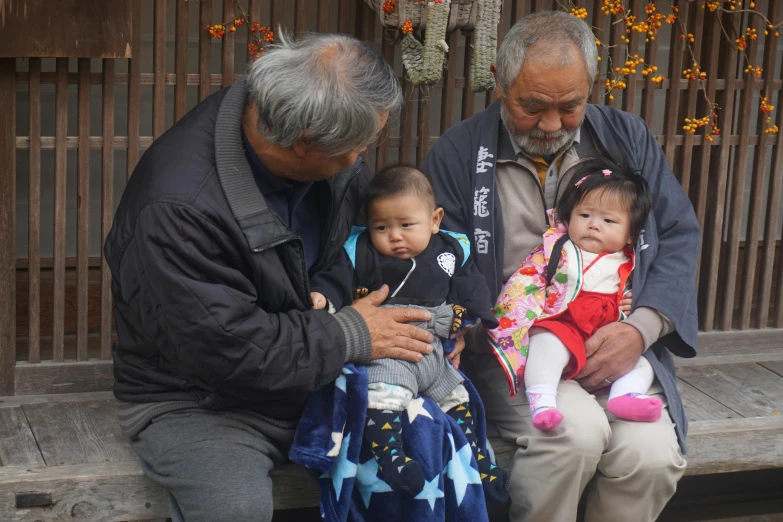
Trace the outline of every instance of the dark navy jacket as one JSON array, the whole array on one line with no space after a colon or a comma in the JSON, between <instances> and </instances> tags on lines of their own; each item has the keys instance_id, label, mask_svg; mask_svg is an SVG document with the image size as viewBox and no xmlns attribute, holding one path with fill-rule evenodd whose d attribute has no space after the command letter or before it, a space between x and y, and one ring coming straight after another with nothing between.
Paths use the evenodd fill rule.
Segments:
<instances>
[{"instance_id":1,"label":"dark navy jacket","mask_svg":"<svg viewBox=\"0 0 783 522\"><path fill-rule=\"evenodd\" d=\"M342 369L351 337L339 317L311 309L309 275L333 264L359 214L359 203L370 172L362 159L352 167L310 187L322 204L323 230L318 258L308 271L303 243L265 203L251 175L240 138L241 116L245 98L244 82L241 78L232 87L211 95L153 143L140 160L124 192L104 247L111 273L118 341L113 354L116 399L128 402L198 401L204 408L221 409L233 407L248 409L279 419L297 419L310 392L332 381ZM221 181L222 175L245 170L239 195L247 198L245 209L260 205L263 209L238 218L226 191L238 189ZM358 317L355 328L367 327Z\"/></svg>"},{"instance_id":2,"label":"dark navy jacket","mask_svg":"<svg viewBox=\"0 0 783 522\"><path fill-rule=\"evenodd\" d=\"M654 205L635 250L636 262L633 279L633 307L645 306L658 310L672 321L675 331L659 340L644 354L650 361L667 397L669 412L676 426L680 444L684 448L687 424L676 382L672 353L682 357L692 357L696 355L698 330L695 280L700 240L699 225L691 203L674 176L657 141L641 118L610 107L587 104L578 153L580 157L605 153L646 179ZM504 283L502 279L504 226L500 204L494 181L495 162L504 155L502 144L509 139L500 119L500 104L496 101L486 110L448 129L429 152L422 169L432 179L438 204L445 209L444 228L469 235L478 268L487 280L492 295L497 296ZM482 187L489 187L488 212L477 216L474 207L474 192ZM522 259L528 253L518 253Z\"/></svg>"}]
</instances>

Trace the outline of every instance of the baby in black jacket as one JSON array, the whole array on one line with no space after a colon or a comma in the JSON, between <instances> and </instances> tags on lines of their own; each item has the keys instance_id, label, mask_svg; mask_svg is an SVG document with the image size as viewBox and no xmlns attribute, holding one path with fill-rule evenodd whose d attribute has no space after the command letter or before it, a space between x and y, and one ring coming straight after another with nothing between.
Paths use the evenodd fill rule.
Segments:
<instances>
[{"instance_id":1,"label":"baby in black jacket","mask_svg":"<svg viewBox=\"0 0 783 522\"><path fill-rule=\"evenodd\" d=\"M365 434L386 481L392 488L418 494L423 488L425 479L419 464L404 454L400 411L407 409L417 394L430 397L460 425L472 447L487 497L502 502L507 498L507 475L503 470L493 465L478 447L463 377L446 358L443 341L459 329L464 317L478 318L489 329L497 325L492 309L493 303L485 280L470 258L469 240L464 235L440 230L444 210L436 207L433 187L426 176L412 167L394 166L377 173L369 184L365 200L366 229L356 228L346 242L343 254L330 269L315 275L311 283L314 308L335 310L387 284L391 293L382 306L412 306L428 308L432 313L432 320L418 325L434 333L433 351L416 363L392 359L375 360L368 364L369 404Z\"/></svg>"}]
</instances>

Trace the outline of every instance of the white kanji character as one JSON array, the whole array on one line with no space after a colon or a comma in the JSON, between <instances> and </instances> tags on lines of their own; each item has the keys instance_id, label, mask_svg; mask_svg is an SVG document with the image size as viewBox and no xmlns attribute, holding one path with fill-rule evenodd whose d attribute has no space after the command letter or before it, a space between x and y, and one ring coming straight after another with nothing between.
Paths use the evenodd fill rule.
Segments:
<instances>
[{"instance_id":1,"label":"white kanji character","mask_svg":"<svg viewBox=\"0 0 783 522\"><path fill-rule=\"evenodd\" d=\"M476 173L487 173L487 167L492 167L493 163L489 161L485 161L489 158L494 158L494 154L489 154L488 148L480 146L478 151L477 158L477 162Z\"/></svg>"},{"instance_id":2,"label":"white kanji character","mask_svg":"<svg viewBox=\"0 0 783 522\"><path fill-rule=\"evenodd\" d=\"M487 238L491 237L491 233L487 231L484 231L477 227L474 232L474 241L476 245L476 249L479 254L488 254L489 244Z\"/></svg>"},{"instance_id":3,"label":"white kanji character","mask_svg":"<svg viewBox=\"0 0 783 522\"><path fill-rule=\"evenodd\" d=\"M487 208L487 196L489 192L489 188L483 187L474 192L474 216L485 217L489 216L489 212Z\"/></svg>"}]
</instances>

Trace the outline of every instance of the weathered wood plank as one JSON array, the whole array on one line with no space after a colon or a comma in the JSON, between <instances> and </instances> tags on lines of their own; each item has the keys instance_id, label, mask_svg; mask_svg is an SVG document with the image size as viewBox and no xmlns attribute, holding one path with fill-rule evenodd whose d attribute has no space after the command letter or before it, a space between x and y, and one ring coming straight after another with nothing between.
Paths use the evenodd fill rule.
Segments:
<instances>
[{"instance_id":1,"label":"weathered wood plank","mask_svg":"<svg viewBox=\"0 0 783 522\"><path fill-rule=\"evenodd\" d=\"M635 112L635 105L637 97L637 90L636 73L632 73L628 78L627 87L623 90L622 110L633 113ZM645 36L636 31L632 31L630 35L630 42L625 46L628 54L634 56L638 54L639 48L641 41ZM631 6L632 13L638 13L643 11L642 4L642 0L633 0ZM641 66L638 69L639 73L642 68Z\"/></svg>"},{"instance_id":2,"label":"weathered wood plank","mask_svg":"<svg viewBox=\"0 0 783 522\"><path fill-rule=\"evenodd\" d=\"M0 467L0 519L12 522L24 522L66 520L86 520L117 521L162 518L169 516L168 497L164 490L144 477L136 460L124 462L83 464L79 465L35 468L25 467ZM27 509L15 509L15 494L27 492L50 493L53 506Z\"/></svg>"},{"instance_id":3,"label":"weathered wood plank","mask_svg":"<svg viewBox=\"0 0 783 522\"><path fill-rule=\"evenodd\" d=\"M139 158L140 136L140 90L141 68L140 52L141 46L141 0L131 0L133 13L133 27L132 50L133 57L128 65L129 71L128 102L127 107L128 135L126 170L126 179L130 178Z\"/></svg>"},{"instance_id":4,"label":"weathered wood plank","mask_svg":"<svg viewBox=\"0 0 783 522\"><path fill-rule=\"evenodd\" d=\"M78 393L87 392L110 391L114 383L113 370L113 364L111 360L89 360L91 361L54 363L47 362L34 364L23 362L18 363L16 369L18 378L16 384L15 395L38 395L62 393Z\"/></svg>"},{"instance_id":5,"label":"weathered wood plank","mask_svg":"<svg viewBox=\"0 0 783 522\"><path fill-rule=\"evenodd\" d=\"M391 125L388 119L381 132L379 138L379 143L376 156L375 172L377 172L388 164L388 156L390 144L390 131ZM384 58L391 67L394 67L394 46L387 34L385 30L382 30L382 40L381 51ZM320 7L319 5L319 21L320 19Z\"/></svg>"},{"instance_id":6,"label":"weathered wood plank","mask_svg":"<svg viewBox=\"0 0 783 522\"><path fill-rule=\"evenodd\" d=\"M233 82L234 70L234 55L235 39L233 33L227 31L222 38L221 70L222 74L222 87L230 86ZM235 5L233 1L223 0L223 15L222 20L226 22L234 19L235 13Z\"/></svg>"},{"instance_id":7,"label":"weathered wood plank","mask_svg":"<svg viewBox=\"0 0 783 522\"><path fill-rule=\"evenodd\" d=\"M41 127L41 58L30 58L29 63L30 78L29 91L29 124L30 144L29 159L28 228L28 309L29 335L28 358L29 362L40 362L40 356L40 229L41 203L41 145L40 141Z\"/></svg>"},{"instance_id":8,"label":"weathered wood plank","mask_svg":"<svg viewBox=\"0 0 783 522\"><path fill-rule=\"evenodd\" d=\"M429 95L424 95L419 89L419 94L417 120L417 137L416 160L416 164L419 168L423 164L429 150L429 140L428 140L430 125L430 99Z\"/></svg>"},{"instance_id":9,"label":"weathered wood plank","mask_svg":"<svg viewBox=\"0 0 783 522\"><path fill-rule=\"evenodd\" d=\"M59 404L73 402L79 402L100 401L113 400L114 396L112 392L86 392L84 393L75 393L42 395L12 396L0 397L0 409L11 408L16 408L21 406L37 404Z\"/></svg>"},{"instance_id":10,"label":"weathered wood plank","mask_svg":"<svg viewBox=\"0 0 783 522\"><path fill-rule=\"evenodd\" d=\"M775 373L783 378L783 359L777 361L773 361L761 362L760 365Z\"/></svg>"},{"instance_id":11,"label":"weathered wood plank","mask_svg":"<svg viewBox=\"0 0 783 522\"><path fill-rule=\"evenodd\" d=\"M674 165L676 146L674 139L681 127L679 116L679 108L681 91L675 86L670 86L667 91L666 96L664 123L664 131L667 137L664 146L664 151L668 165ZM669 78L680 78L684 68L683 64L685 45L684 41L680 39L680 30L672 30L671 33L669 48ZM688 13L687 9L681 9L679 16L680 18L687 26L688 22Z\"/></svg>"},{"instance_id":12,"label":"weathered wood plank","mask_svg":"<svg viewBox=\"0 0 783 522\"><path fill-rule=\"evenodd\" d=\"M701 229L705 230L706 224L705 217L707 208L708 192L712 175L711 167L712 149L709 142L703 142L696 163L698 167L697 179L695 181L695 197L694 206ZM707 26L705 30L704 44L709 51L705 65L702 69L709 71L718 71L719 65L722 33L718 25L718 17L708 17ZM716 100L716 81L712 80L706 83L706 97L711 100ZM715 109L708 106L704 99L696 106L706 109L711 115ZM697 285L701 291L702 279L700 275L702 265L697 266ZM703 240L699 246L699 260L705 247Z\"/></svg>"},{"instance_id":13,"label":"weathered wood plank","mask_svg":"<svg viewBox=\"0 0 783 522\"><path fill-rule=\"evenodd\" d=\"M737 364L731 365L680 368L678 372L679 379L698 389L720 403L746 417L763 416L769 416L774 411L780 411L783 407L783 379L771 371L757 364Z\"/></svg>"},{"instance_id":14,"label":"weathered wood plank","mask_svg":"<svg viewBox=\"0 0 783 522\"><path fill-rule=\"evenodd\" d=\"M0 57L84 57L107 58L131 58L131 7L127 1L107 2L100 0L59 0L55 10L48 0L5 0L0 6ZM73 32L74 28L90 28L80 32L77 38Z\"/></svg>"},{"instance_id":15,"label":"weathered wood plank","mask_svg":"<svg viewBox=\"0 0 783 522\"><path fill-rule=\"evenodd\" d=\"M722 355L714 356L699 356L689 359L675 358L675 366L678 367L719 365L749 363L763 363L771 361L783 361L783 353L753 353L749 354Z\"/></svg>"},{"instance_id":16,"label":"weathered wood plank","mask_svg":"<svg viewBox=\"0 0 783 522\"><path fill-rule=\"evenodd\" d=\"M455 86L457 66L458 32L454 31L448 35L448 42L449 48L453 51L448 53L448 65L443 71L441 108L440 121L440 132L443 133L453 124L453 115L455 94L456 84Z\"/></svg>"},{"instance_id":17,"label":"weathered wood plank","mask_svg":"<svg viewBox=\"0 0 783 522\"><path fill-rule=\"evenodd\" d=\"M768 184L765 174L767 167L767 147L759 146L754 150L751 183L750 205L747 211L747 225L744 237L744 257L742 263L742 280L740 284L740 327L746 329L750 327L751 321L751 311L758 302L759 290L756 286L756 268L759 251L759 241L762 206L767 198ZM775 71L776 62L781 60L777 55L777 46L768 42L764 47L764 55L762 65L764 71ZM761 113L757 120L755 135L763 135L766 124L765 119ZM780 2L771 2L768 7L768 15L775 19L778 15L774 6ZM767 82L761 94L773 98ZM771 281L760 281L759 287L770 286ZM763 327L767 325L763 323L756 322L756 326ZM755 307L756 314L761 313L760 309ZM767 73L766 79L774 75ZM773 175L768 178L781 177ZM772 210L767 206L767 212ZM752 73L746 75L753 77Z\"/></svg>"},{"instance_id":18,"label":"weathered wood plank","mask_svg":"<svg viewBox=\"0 0 783 522\"><path fill-rule=\"evenodd\" d=\"M700 325L701 330L712 330L719 311L718 293L720 270L720 258L722 238L722 225L726 208L726 188L728 183L729 163L731 151L729 140L722 140L718 148L713 147L711 161L713 174L710 178L708 193L709 202L706 209L705 222L710 224L703 232L703 245L701 251L701 260L702 284L699 289ZM719 75L725 78L725 87L716 101L721 108L722 128L727 131L732 128L734 115L734 98L736 90L736 72L739 53L734 51L733 43L721 37L720 54L725 58L720 61ZM738 29L735 22L725 14L723 24L736 33ZM679 72L674 73L679 77Z\"/></svg>"},{"instance_id":19,"label":"weathered wood plank","mask_svg":"<svg viewBox=\"0 0 783 522\"><path fill-rule=\"evenodd\" d=\"M89 139L90 135L90 86L89 82L90 66L90 59L81 57L78 61L79 78L77 115L79 139L77 181L77 311L76 324L77 346L77 359L82 361L87 359L87 336L88 276L89 238L89 199L90 155Z\"/></svg>"},{"instance_id":20,"label":"weathered wood plank","mask_svg":"<svg viewBox=\"0 0 783 522\"><path fill-rule=\"evenodd\" d=\"M400 131L401 142L399 154L399 161L406 164L411 162L411 155L413 140L413 131L412 124L413 120L414 98L414 93L418 91L411 81L406 79L403 83L404 102L400 118Z\"/></svg>"},{"instance_id":21,"label":"weathered wood plank","mask_svg":"<svg viewBox=\"0 0 783 522\"><path fill-rule=\"evenodd\" d=\"M706 356L747 354L754 353L760 354L765 353L774 354L783 352L783 332L779 329L752 329L741 331L720 331L702 332L698 333L699 357Z\"/></svg>"},{"instance_id":22,"label":"weathered wood plank","mask_svg":"<svg viewBox=\"0 0 783 522\"><path fill-rule=\"evenodd\" d=\"M101 244L103 245L111 228L113 212L114 149L111 142L111 138L114 134L114 116L115 90L113 81L115 66L114 60L104 60L103 64L104 80L102 95L102 127L104 142L102 153L101 192ZM101 256L100 313L101 359L109 359L111 355L112 300L111 293L111 274L104 256Z\"/></svg>"},{"instance_id":23,"label":"weathered wood plank","mask_svg":"<svg viewBox=\"0 0 783 522\"><path fill-rule=\"evenodd\" d=\"M248 8L246 12L247 20L246 26L247 42L251 43L255 35L252 31L252 22L257 22L261 23L262 17L261 12L262 0L250 0L248 4ZM247 60L248 66L254 62L248 51L247 56ZM270 27L273 31L277 31L277 27L272 21ZM273 19L271 15L269 20ZM272 7L273 11L274 7Z\"/></svg>"},{"instance_id":24,"label":"weathered wood plank","mask_svg":"<svg viewBox=\"0 0 783 522\"><path fill-rule=\"evenodd\" d=\"M166 69L166 0L154 0L154 27L153 50L153 68L154 76L153 95L152 118L153 135L156 140L165 130L165 109L166 87L164 80Z\"/></svg>"},{"instance_id":25,"label":"weathered wood plank","mask_svg":"<svg viewBox=\"0 0 783 522\"><path fill-rule=\"evenodd\" d=\"M12 79L15 71L14 59L0 59L0 232L0 295L4 296L0 301L0 394L9 395L13 393L14 383L15 348L15 293L15 265L16 261L15 248L16 152L14 147L16 119L15 109L16 103L15 87Z\"/></svg>"},{"instance_id":26,"label":"weathered wood plank","mask_svg":"<svg viewBox=\"0 0 783 522\"><path fill-rule=\"evenodd\" d=\"M188 45L188 25L189 3L184 1L176 3L175 62L175 66L176 82L174 100L174 122L178 121L184 116L187 111L187 77Z\"/></svg>"},{"instance_id":27,"label":"weathered wood plank","mask_svg":"<svg viewBox=\"0 0 783 522\"><path fill-rule=\"evenodd\" d=\"M212 37L207 33L206 25L212 25L212 0L201 0L200 4L199 25L198 40L199 38L199 71L198 75L199 81L199 89L198 93L199 101L203 101L211 92L211 71L210 66Z\"/></svg>"},{"instance_id":28,"label":"weathered wood plank","mask_svg":"<svg viewBox=\"0 0 783 522\"><path fill-rule=\"evenodd\" d=\"M300 35L307 32L307 25L308 27L307 18L307 0L296 0L295 7L295 11L294 30L295 34Z\"/></svg>"},{"instance_id":29,"label":"weathered wood plank","mask_svg":"<svg viewBox=\"0 0 783 522\"><path fill-rule=\"evenodd\" d=\"M169 517L168 499L164 490L145 478L136 459L132 461L73 465L44 468L36 468L16 466L0 467L0 519L12 522L27 522L72 519L75 511L81 520L119 521ZM275 509L286 509L317 506L319 497L316 482L304 468L291 464L287 464L269 474L273 481L273 498ZM53 507L24 510L14 509L16 492L50 492L53 503Z\"/></svg>"},{"instance_id":30,"label":"weathered wood plank","mask_svg":"<svg viewBox=\"0 0 783 522\"><path fill-rule=\"evenodd\" d=\"M756 104L755 95L750 88L754 82L754 74L744 73L746 90L740 95L739 122L740 143L735 151L731 186L728 198L730 202L728 221L727 248L721 261L725 268L726 277L721 281L723 293L722 298L723 309L720 321L720 329L727 330L731 328L734 316L734 303L737 286L741 284L739 272L741 267L743 272L749 268L739 264L740 243L742 239L740 226L744 212L745 188L745 182L747 174L748 144L748 137L750 133L750 120ZM747 56L756 56L757 48L757 40L749 39L747 51ZM763 31L760 20L756 22L756 17L749 17L747 24L748 28L753 28ZM744 312L740 310L741 322ZM752 216L748 225L752 225Z\"/></svg>"},{"instance_id":31,"label":"weathered wood plank","mask_svg":"<svg viewBox=\"0 0 783 522\"><path fill-rule=\"evenodd\" d=\"M56 118L54 200L54 257L53 315L53 361L63 361L64 314L65 258L66 208L67 152L65 144L67 134L68 88L67 84L68 58L58 58L56 67L57 73L57 80L55 102Z\"/></svg>"},{"instance_id":32,"label":"weathered wood plank","mask_svg":"<svg viewBox=\"0 0 783 522\"><path fill-rule=\"evenodd\" d=\"M338 0L338 25L337 30L339 33L350 34L351 30L351 16L352 12L351 5L351 0Z\"/></svg>"},{"instance_id":33,"label":"weathered wood plank","mask_svg":"<svg viewBox=\"0 0 783 522\"><path fill-rule=\"evenodd\" d=\"M330 4L329 0L318 0L317 21L317 32L322 33L329 32L330 10Z\"/></svg>"},{"instance_id":34,"label":"weathered wood plank","mask_svg":"<svg viewBox=\"0 0 783 522\"><path fill-rule=\"evenodd\" d=\"M739 142L739 135L735 135L715 136L712 145L717 146L724 142L736 146ZM749 145L768 145L774 142L775 136L752 136L748 138ZM129 147L128 136L114 136L113 140L115 148L124 149ZM51 136L41 136L41 149L46 150L55 148L55 138ZM18 136L15 141L17 149L23 150L30 148L30 141L28 136ZM78 136L66 136L66 150L74 150L78 148ZM103 138L99 136L90 136L90 149L102 149ZM153 136L139 136L139 143L142 148L148 148L153 140ZM694 139L694 145L702 145L704 141L704 136L696 135ZM456 88L461 89L464 84L464 79L458 77L455 81ZM437 142L440 136L432 135L428 138L430 146ZM684 138L680 134L674 138L677 145L681 145ZM659 144L666 140L663 135L656 135L655 139ZM394 146L399 146L401 138L396 137L391 140ZM378 142L369 144L369 149L378 146ZM240 75L235 75L234 80L238 79ZM211 85L220 85L214 83Z\"/></svg>"},{"instance_id":35,"label":"weathered wood plank","mask_svg":"<svg viewBox=\"0 0 783 522\"><path fill-rule=\"evenodd\" d=\"M694 134L685 132L683 137L684 141L679 160L679 167L675 167L675 172L685 193L688 194L691 186L691 174L694 144L693 140ZM688 6L687 27L688 32L693 34L695 42L703 42L705 9L700 5L692 3ZM696 118L697 96L702 85L692 81L688 88L685 102L680 109L680 122L687 118ZM688 55L688 62L691 58L698 63L702 62L701 55L702 45L687 46L692 55ZM717 71L708 70L714 77ZM641 11L641 4L637 10L637 12ZM703 146L709 148L709 142Z\"/></svg>"},{"instance_id":36,"label":"weathered wood plank","mask_svg":"<svg viewBox=\"0 0 783 522\"><path fill-rule=\"evenodd\" d=\"M464 81L461 106L461 119L464 120L473 115L475 111L475 96L470 86L470 66L473 41L476 32L472 31L464 36L464 50L463 73Z\"/></svg>"},{"instance_id":37,"label":"weathered wood plank","mask_svg":"<svg viewBox=\"0 0 783 522\"><path fill-rule=\"evenodd\" d=\"M54 284L53 271L45 268L40 270L37 282L41 292L41 297L38 303L40 318L38 322L38 332L41 338L53 335L53 302ZM77 302L77 293L79 288L77 284L76 270L70 268L66 259L66 268L64 276L63 316L63 335L76 334ZM89 268L87 276L87 312L86 316L88 333L96 333L100 327L100 290L101 272L99 268ZM16 302L17 308L16 323L17 337L26 337L30 332L28 291L29 275L26 271L16 270ZM100 258L93 258L97 261L100 267ZM42 260L42 265L49 260ZM45 350L47 346L41 346Z\"/></svg>"},{"instance_id":38,"label":"weathered wood plank","mask_svg":"<svg viewBox=\"0 0 783 522\"><path fill-rule=\"evenodd\" d=\"M285 16L285 8L283 0L272 0L271 11L270 20L271 18L271 27L274 32L278 31L278 27L282 25L285 29L284 14ZM340 32L348 32L347 28L346 30Z\"/></svg>"},{"instance_id":39,"label":"weathered wood plank","mask_svg":"<svg viewBox=\"0 0 783 522\"><path fill-rule=\"evenodd\" d=\"M687 476L765 469L783 467L783 419L779 416L771 417L692 422L688 436L689 450Z\"/></svg>"},{"instance_id":40,"label":"weathered wood plank","mask_svg":"<svg viewBox=\"0 0 783 522\"><path fill-rule=\"evenodd\" d=\"M45 465L44 461L21 407L0 409L0 466L41 466Z\"/></svg>"},{"instance_id":41,"label":"weathered wood plank","mask_svg":"<svg viewBox=\"0 0 783 522\"><path fill-rule=\"evenodd\" d=\"M713 399L706 394L684 381L679 380L678 385L686 415L690 422L705 420L711 420L742 417L743 416Z\"/></svg>"},{"instance_id":42,"label":"weathered wood plank","mask_svg":"<svg viewBox=\"0 0 783 522\"><path fill-rule=\"evenodd\" d=\"M48 466L60 466L70 464L113 462L132 460L136 458L118 424L113 399L102 401L76 402L57 404L24 405L23 409L42 454Z\"/></svg>"}]
</instances>

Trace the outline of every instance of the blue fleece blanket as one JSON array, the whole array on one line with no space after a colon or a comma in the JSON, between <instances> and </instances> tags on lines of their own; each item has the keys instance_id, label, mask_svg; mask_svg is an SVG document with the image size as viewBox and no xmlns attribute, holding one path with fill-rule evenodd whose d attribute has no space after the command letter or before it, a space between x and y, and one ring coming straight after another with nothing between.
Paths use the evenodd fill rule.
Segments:
<instances>
[{"instance_id":1,"label":"blue fleece blanket","mask_svg":"<svg viewBox=\"0 0 783 522\"><path fill-rule=\"evenodd\" d=\"M312 394L301 418L289 456L291 460L317 472L321 491L320 507L323 519L328 522L397 522L402 520L422 522L479 522L488 520L485 499L478 469L469 444L460 427L429 398L417 396L401 416L406 454L418 461L424 471L426 482L424 490L415 497L403 492L394 492L384 480L363 436L367 406L368 381L365 368L347 364L334 382ZM467 379L464 384L470 395L471 410L475 421L478 441L482 448L487 447L483 406L474 387ZM494 459L490 449L488 454Z\"/></svg>"}]
</instances>

